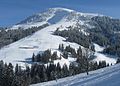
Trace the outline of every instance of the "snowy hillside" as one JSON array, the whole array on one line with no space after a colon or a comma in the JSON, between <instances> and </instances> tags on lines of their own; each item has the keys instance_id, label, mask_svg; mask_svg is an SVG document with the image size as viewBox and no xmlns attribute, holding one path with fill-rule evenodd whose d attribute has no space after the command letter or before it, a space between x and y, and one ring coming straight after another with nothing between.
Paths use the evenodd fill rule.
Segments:
<instances>
[{"instance_id":1,"label":"snowy hillside","mask_svg":"<svg viewBox=\"0 0 120 86\"><path fill-rule=\"evenodd\" d=\"M39 26L44 25L42 24L48 23L51 25L47 27L41 30L40 30L31 36L26 37L16 42L4 47L0 50L0 60L2 60L8 63L11 62L14 66L17 63L22 66L24 67L26 64L31 65L31 58L33 53L37 54L38 53L48 49L52 49L50 50L55 51L60 52L58 51L57 51L59 44L64 44L65 46L69 45L74 48L79 48L77 47L81 46L75 43L67 42L63 41L66 39L64 38L59 36L53 35L53 33L58 27L61 30L68 29L65 27L74 26L75 26L79 19L79 24L81 25L85 25L88 27L90 27L87 22L93 17L95 16L99 16L98 14L94 14L84 13L77 12L69 9L61 8L52 8L47 11L46 12L37 14L30 17L29 17L20 23L16 25L9 29L17 29L20 27L24 29L26 29L30 27ZM110 56L106 56L98 52L99 51L101 51L101 49L96 43L95 49L96 47L97 52L95 53L96 57L95 61L107 60L105 61L110 64L112 63L113 64L117 61L114 59L108 57ZM71 60L62 59L61 64L63 64L63 62L67 64L72 60L70 59ZM61 62L59 61L55 61L55 63L57 62Z\"/></svg>"},{"instance_id":2,"label":"snowy hillside","mask_svg":"<svg viewBox=\"0 0 120 86\"><path fill-rule=\"evenodd\" d=\"M77 75L61 79L58 79L56 82L56 80L48 82L43 82L45 83L30 85L33 86L119 86L120 82L120 64L116 65L109 67L101 69L95 71L91 71L88 76L87 74L86 76L86 73L84 73Z\"/></svg>"},{"instance_id":3,"label":"snowy hillside","mask_svg":"<svg viewBox=\"0 0 120 86\"><path fill-rule=\"evenodd\" d=\"M29 63L31 61L30 57L31 58L33 53L37 53L41 51L43 51L49 49L54 50L58 49L59 44L70 45L75 48L78 48L79 46L79 45L75 43L65 42L64 41L65 39L63 37L52 35L53 31L55 31L57 27L60 27L62 25L63 28L62 29L64 28L64 30L66 26L69 26L75 23L73 22L65 22L67 23L63 22L59 22L61 23L58 23L54 25L49 26L37 32L31 36L29 36L20 40L5 47L0 50L1 59L0 57L0 59L5 61L6 62L12 62L13 66L14 65L17 63L22 66L23 65L27 63L25 62ZM26 49L22 47L27 47L30 49Z\"/></svg>"}]
</instances>

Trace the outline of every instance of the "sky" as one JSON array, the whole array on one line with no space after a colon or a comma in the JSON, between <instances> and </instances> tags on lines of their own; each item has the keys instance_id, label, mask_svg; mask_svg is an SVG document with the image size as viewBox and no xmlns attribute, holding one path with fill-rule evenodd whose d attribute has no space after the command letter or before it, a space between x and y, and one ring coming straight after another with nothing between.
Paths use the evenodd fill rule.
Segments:
<instances>
[{"instance_id":1,"label":"sky","mask_svg":"<svg viewBox=\"0 0 120 86\"><path fill-rule=\"evenodd\" d=\"M0 0L0 26L3 27L7 26L11 26L17 23L18 23L23 20L27 17L33 15L33 14L41 12L49 8L60 7L68 8L71 9L82 12L91 13L97 13L110 16L114 18L119 18L120 20L120 0Z\"/></svg>"}]
</instances>

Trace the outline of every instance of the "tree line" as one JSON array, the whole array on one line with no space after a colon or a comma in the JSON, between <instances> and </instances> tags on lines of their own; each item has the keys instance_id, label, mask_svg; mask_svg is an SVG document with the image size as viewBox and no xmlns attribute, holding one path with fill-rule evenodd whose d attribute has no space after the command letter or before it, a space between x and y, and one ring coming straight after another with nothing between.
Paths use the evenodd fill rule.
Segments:
<instances>
[{"instance_id":1,"label":"tree line","mask_svg":"<svg viewBox=\"0 0 120 86\"><path fill-rule=\"evenodd\" d=\"M58 81L56 80L62 78L69 76L71 76L85 72L86 72L86 67L82 64L81 63L80 59L76 65L76 63L72 63L69 65L69 69L68 67L65 63L63 67L61 67L61 65L59 63L56 65L52 63L50 63L50 64L46 66L43 64L37 64L39 63L32 64L31 68L28 66L25 67L27 68L23 70L20 65L19 67L18 64L15 66L15 70L14 70L12 65L10 62L8 65L6 64L2 61L0 61L0 86L29 86L30 84L34 84L38 83L45 82L53 80L54 80ZM104 63L106 62L100 62L99 64L96 62L90 62L89 65L89 71L94 70L108 66ZM87 74L89 74L88 71Z\"/></svg>"},{"instance_id":2,"label":"tree line","mask_svg":"<svg viewBox=\"0 0 120 86\"><path fill-rule=\"evenodd\" d=\"M0 48L1 48L9 44L17 41L21 39L30 35L31 35L37 31L42 29L43 28L48 26L48 24L44 24L44 25L37 27L33 27L26 29L20 27L17 29L12 29L14 30L8 29L2 29L4 28L0 29Z\"/></svg>"}]
</instances>

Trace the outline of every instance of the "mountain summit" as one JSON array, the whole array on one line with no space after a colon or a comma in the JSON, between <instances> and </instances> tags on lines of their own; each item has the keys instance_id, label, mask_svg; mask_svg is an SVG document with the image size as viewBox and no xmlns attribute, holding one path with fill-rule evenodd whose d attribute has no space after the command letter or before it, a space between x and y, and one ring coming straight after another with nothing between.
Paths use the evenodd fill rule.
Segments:
<instances>
[{"instance_id":1,"label":"mountain summit","mask_svg":"<svg viewBox=\"0 0 120 86\"><path fill-rule=\"evenodd\" d=\"M70 9L62 8L49 8L48 10L42 13L38 13L31 16L24 20L19 23L20 24L29 24L33 23L42 22L54 23L58 22L63 19L69 20L73 20L78 19L76 20L81 19L82 19L83 16L83 18L88 17L85 19L90 18L94 16L98 16L98 14L84 13L78 12Z\"/></svg>"},{"instance_id":2,"label":"mountain summit","mask_svg":"<svg viewBox=\"0 0 120 86\"><path fill-rule=\"evenodd\" d=\"M80 21L81 22L89 21L92 17L97 16L101 16L103 15L88 13L83 13L72 10L71 9L63 8L57 7L59 8L50 8L47 10L43 12L35 14L31 16L30 16L24 20L17 24L12 27L11 29L18 29L19 27L27 29L27 28L36 26L40 26L40 25L48 23L49 24L53 24L57 23L61 21L68 22L66 21L76 22Z\"/></svg>"}]
</instances>

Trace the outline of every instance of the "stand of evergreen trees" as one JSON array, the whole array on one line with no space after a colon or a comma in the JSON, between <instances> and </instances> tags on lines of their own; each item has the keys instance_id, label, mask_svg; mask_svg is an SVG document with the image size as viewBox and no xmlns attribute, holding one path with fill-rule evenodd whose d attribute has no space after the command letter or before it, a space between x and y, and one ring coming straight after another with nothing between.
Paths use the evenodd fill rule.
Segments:
<instances>
[{"instance_id":1,"label":"stand of evergreen trees","mask_svg":"<svg viewBox=\"0 0 120 86\"><path fill-rule=\"evenodd\" d=\"M93 24L95 27L89 30L90 36L90 37L92 40L94 42L106 48L104 49L103 53L104 53L117 56L120 57L120 43L119 45L120 41L120 33L119 35L120 27L120 21L119 19L115 19L108 17L105 16L101 17L94 17L92 18Z\"/></svg>"},{"instance_id":2,"label":"stand of evergreen trees","mask_svg":"<svg viewBox=\"0 0 120 86\"><path fill-rule=\"evenodd\" d=\"M107 62L103 61L98 62L100 63L94 62L93 62L89 59L90 55L88 54L89 50L87 49L83 54L81 47L78 48L76 53L75 49L70 46L63 47L65 46L62 44L60 44L58 50L62 53L61 56L66 59L68 59L69 55L71 55L71 58L76 58L78 59L74 62L71 62L69 66L65 64L64 65L62 68L59 63L56 65L54 64L54 60L60 59L62 58L58 58L57 54L55 51L52 55L50 50L46 50L44 53L35 55L33 53L32 60L32 61L36 63L36 64L33 65L31 69L34 69L34 71L32 74L33 74L32 79L33 77L32 81L34 81L31 83L37 83L46 81L55 80L60 79L58 78L63 78L68 76L72 76L78 74L86 72L88 76L89 72L90 71L95 70L106 67L107 66L108 66L110 65L105 63ZM37 69L39 68L40 67L37 68L33 68L38 66L43 66L41 67L40 68L44 68L42 69L41 70L43 72L43 73L39 75L40 72L41 71ZM49 66L48 64L46 68L44 65L45 63L49 63ZM41 79L40 79L42 75L42 77L45 77ZM34 75L34 72L35 72L36 75ZM37 80L36 78L37 76ZM42 80L44 81L41 81Z\"/></svg>"},{"instance_id":3,"label":"stand of evergreen trees","mask_svg":"<svg viewBox=\"0 0 120 86\"><path fill-rule=\"evenodd\" d=\"M59 63L56 65L52 63L50 63L50 64L46 66L42 64L37 64L39 63L32 64L31 68L28 66L25 67L27 68L23 70L21 67L21 66L16 65L15 70L13 70L13 67L11 63L7 64L9 65L6 64L2 61L0 61L0 86L30 86L28 85L38 83L50 81L52 80L56 80L57 82L57 79L62 78L69 76L71 76L85 72L86 72L86 67L82 64L80 63L82 62L78 62L76 66L75 63L71 63L69 67L69 68L65 63L63 67L61 67ZM89 71L94 70L108 66L104 63L106 62L100 62L99 64L96 62L90 62L89 65Z\"/></svg>"},{"instance_id":4,"label":"stand of evergreen trees","mask_svg":"<svg viewBox=\"0 0 120 86\"><path fill-rule=\"evenodd\" d=\"M32 62L39 62L44 63L53 62L55 60L59 59L57 55L57 52L55 52L52 54L51 55L51 50L47 49L49 50L43 51L45 52L41 54L39 53L35 56L34 52L32 58Z\"/></svg>"},{"instance_id":5,"label":"stand of evergreen trees","mask_svg":"<svg viewBox=\"0 0 120 86\"><path fill-rule=\"evenodd\" d=\"M89 47L91 43L91 41L88 36L87 36L80 31L79 30L78 28L73 28L75 29L71 28L67 30L62 30L61 32L58 28L54 33L54 35L58 35L66 38L66 41L73 42L80 44L80 45L85 47L88 48L89 48Z\"/></svg>"}]
</instances>

